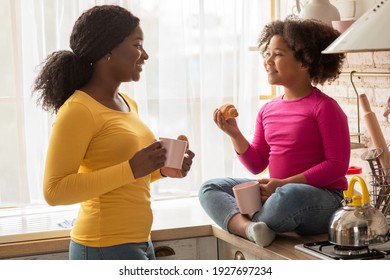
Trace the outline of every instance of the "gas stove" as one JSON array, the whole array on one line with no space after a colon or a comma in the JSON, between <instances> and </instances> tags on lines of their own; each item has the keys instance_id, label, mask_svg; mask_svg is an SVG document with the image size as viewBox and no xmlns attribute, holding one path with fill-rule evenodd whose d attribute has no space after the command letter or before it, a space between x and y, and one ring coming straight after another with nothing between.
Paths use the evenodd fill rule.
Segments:
<instances>
[{"instance_id":1,"label":"gas stove","mask_svg":"<svg viewBox=\"0 0 390 280\"><path fill-rule=\"evenodd\" d=\"M390 241L385 243L360 247L349 247L341 246L333 244L328 241L322 241L318 242L315 242L295 245L295 249L316 257L320 259L337 260L390 260Z\"/></svg>"}]
</instances>

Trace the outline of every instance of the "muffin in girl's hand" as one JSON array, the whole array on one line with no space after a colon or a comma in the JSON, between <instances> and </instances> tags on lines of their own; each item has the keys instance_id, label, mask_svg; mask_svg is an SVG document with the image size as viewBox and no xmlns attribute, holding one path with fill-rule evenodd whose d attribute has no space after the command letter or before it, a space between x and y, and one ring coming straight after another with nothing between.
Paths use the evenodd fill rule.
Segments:
<instances>
[{"instance_id":1,"label":"muffin in girl's hand","mask_svg":"<svg viewBox=\"0 0 390 280\"><path fill-rule=\"evenodd\" d=\"M225 119L236 118L238 116L238 112L234 105L228 103L223 105L218 109L220 110L222 114Z\"/></svg>"}]
</instances>

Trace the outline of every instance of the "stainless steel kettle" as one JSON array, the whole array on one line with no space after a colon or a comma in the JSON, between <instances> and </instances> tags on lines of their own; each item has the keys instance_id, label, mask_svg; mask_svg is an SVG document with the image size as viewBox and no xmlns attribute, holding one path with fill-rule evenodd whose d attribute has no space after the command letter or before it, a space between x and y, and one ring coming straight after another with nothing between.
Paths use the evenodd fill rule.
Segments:
<instances>
[{"instance_id":1,"label":"stainless steel kettle","mask_svg":"<svg viewBox=\"0 0 390 280\"><path fill-rule=\"evenodd\" d=\"M344 192L344 199L347 203L347 205L337 210L333 215L330 221L329 232L329 242L338 245L354 247L363 246L387 242L390 238L389 227L385 216L378 210L370 205L370 199L366 184L360 176L355 176L349 181L348 190ZM354 183L359 182L362 188L362 196L354 196Z\"/></svg>"}]
</instances>

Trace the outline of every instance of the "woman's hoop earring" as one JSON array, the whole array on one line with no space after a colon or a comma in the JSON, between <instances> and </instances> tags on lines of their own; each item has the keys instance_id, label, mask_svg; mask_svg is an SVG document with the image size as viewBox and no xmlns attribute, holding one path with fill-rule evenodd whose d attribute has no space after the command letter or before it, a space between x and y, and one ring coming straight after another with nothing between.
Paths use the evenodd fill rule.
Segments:
<instances>
[{"instance_id":1,"label":"woman's hoop earring","mask_svg":"<svg viewBox=\"0 0 390 280\"><path fill-rule=\"evenodd\" d=\"M111 57L109 55L107 58L107 61L110 61Z\"/></svg>"}]
</instances>

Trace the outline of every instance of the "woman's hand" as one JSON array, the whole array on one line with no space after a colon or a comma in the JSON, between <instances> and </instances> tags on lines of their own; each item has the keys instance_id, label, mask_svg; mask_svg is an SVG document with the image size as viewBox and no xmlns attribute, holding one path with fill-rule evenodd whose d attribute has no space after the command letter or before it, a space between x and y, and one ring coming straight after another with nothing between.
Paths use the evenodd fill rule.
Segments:
<instances>
[{"instance_id":1,"label":"woman's hand","mask_svg":"<svg viewBox=\"0 0 390 280\"><path fill-rule=\"evenodd\" d=\"M166 177L177 178L181 178L185 177L188 173L192 165L192 159L193 159L195 155L191 150L187 149L185 153L181 169L179 169L168 167L162 167L160 171L162 175Z\"/></svg>"},{"instance_id":2,"label":"woman's hand","mask_svg":"<svg viewBox=\"0 0 390 280\"><path fill-rule=\"evenodd\" d=\"M132 169L134 178L138 178L143 177L163 167L166 159L166 150L162 146L161 142L155 141L150 145L144 148L137 152L129 162L131 169Z\"/></svg>"},{"instance_id":3,"label":"woman's hand","mask_svg":"<svg viewBox=\"0 0 390 280\"><path fill-rule=\"evenodd\" d=\"M275 192L276 188L281 187L285 184L282 180L278 179L268 178L263 178L265 179L260 179L257 181L261 184L260 189L261 196L261 200L263 203Z\"/></svg>"}]
</instances>

